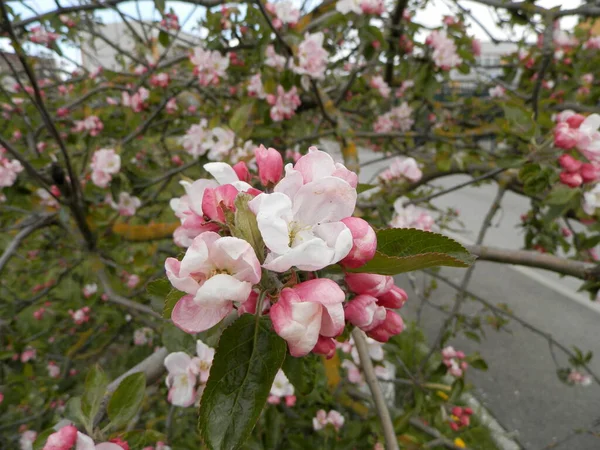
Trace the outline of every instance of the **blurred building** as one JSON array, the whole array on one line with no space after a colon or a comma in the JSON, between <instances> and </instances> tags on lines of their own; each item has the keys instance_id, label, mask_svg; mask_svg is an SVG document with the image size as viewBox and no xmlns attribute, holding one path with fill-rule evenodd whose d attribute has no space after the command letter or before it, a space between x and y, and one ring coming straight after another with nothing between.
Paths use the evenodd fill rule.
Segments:
<instances>
[{"instance_id":1,"label":"blurred building","mask_svg":"<svg viewBox=\"0 0 600 450\"><path fill-rule=\"evenodd\" d=\"M91 71L100 66L106 69L118 71L126 67L132 67L139 64L131 56L141 60L145 60L149 63L155 62L165 49L159 42L160 30L156 23L128 21L128 23L118 22L96 25L97 34L85 33L81 48L81 62L86 69ZM176 38L172 37L175 41L169 44L166 59L189 53L189 48L198 45L200 38L181 31ZM170 30L170 33L174 35L176 31Z\"/></svg>"},{"instance_id":2,"label":"blurred building","mask_svg":"<svg viewBox=\"0 0 600 450\"><path fill-rule=\"evenodd\" d=\"M0 85L6 89L10 89L16 82L15 73L24 83L27 78L23 65L16 54L0 50ZM56 60L49 56L39 55L37 56L29 56L28 60L35 74L37 79L48 78L55 78L57 70Z\"/></svg>"}]
</instances>

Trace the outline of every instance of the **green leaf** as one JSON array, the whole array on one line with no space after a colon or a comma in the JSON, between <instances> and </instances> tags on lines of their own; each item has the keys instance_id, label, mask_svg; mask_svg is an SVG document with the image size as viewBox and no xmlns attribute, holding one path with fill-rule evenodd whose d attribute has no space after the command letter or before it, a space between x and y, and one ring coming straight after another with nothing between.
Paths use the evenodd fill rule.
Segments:
<instances>
[{"instance_id":1,"label":"green leaf","mask_svg":"<svg viewBox=\"0 0 600 450\"><path fill-rule=\"evenodd\" d=\"M579 191L564 185L557 185L551 190L546 198L546 203L550 205L563 205L569 202L573 197L577 195Z\"/></svg>"},{"instance_id":2,"label":"green leaf","mask_svg":"<svg viewBox=\"0 0 600 450\"><path fill-rule=\"evenodd\" d=\"M52 428L49 428L38 434L33 444L32 449L35 450L42 450L44 447L49 436L55 432L57 431Z\"/></svg>"},{"instance_id":3,"label":"green leaf","mask_svg":"<svg viewBox=\"0 0 600 450\"><path fill-rule=\"evenodd\" d=\"M145 375L140 372L131 374L121 382L116 390L112 395L107 406L107 413L111 422L111 426L116 429L126 424L135 416L139 409L144 398L146 383Z\"/></svg>"},{"instance_id":4,"label":"green leaf","mask_svg":"<svg viewBox=\"0 0 600 450\"><path fill-rule=\"evenodd\" d=\"M168 47L170 41L170 37L168 33L167 34L164 30L160 30L158 38L159 43L165 48Z\"/></svg>"},{"instance_id":5,"label":"green leaf","mask_svg":"<svg viewBox=\"0 0 600 450\"><path fill-rule=\"evenodd\" d=\"M195 337L183 331L171 323L166 323L164 329L163 328L162 339L163 344L169 352L186 351L194 349L196 341Z\"/></svg>"},{"instance_id":6,"label":"green leaf","mask_svg":"<svg viewBox=\"0 0 600 450\"><path fill-rule=\"evenodd\" d=\"M357 193L359 194L363 192L367 191L376 187L377 187L377 185L364 183L359 183L357 187Z\"/></svg>"},{"instance_id":7,"label":"green leaf","mask_svg":"<svg viewBox=\"0 0 600 450\"><path fill-rule=\"evenodd\" d=\"M511 130L515 133L524 137L529 137L533 136L536 124L530 111L523 106L515 104L511 105L507 104L501 104L506 118L509 121Z\"/></svg>"},{"instance_id":8,"label":"green leaf","mask_svg":"<svg viewBox=\"0 0 600 450\"><path fill-rule=\"evenodd\" d=\"M168 294L165 299L165 303L163 308L163 312L162 314L165 319L170 319L173 310L176 304L185 294L185 293L175 289L172 289Z\"/></svg>"},{"instance_id":9,"label":"green leaf","mask_svg":"<svg viewBox=\"0 0 600 450\"><path fill-rule=\"evenodd\" d=\"M230 119L229 126L236 134L240 134L245 127L250 116L255 102L249 102L241 105L234 113Z\"/></svg>"},{"instance_id":10,"label":"green leaf","mask_svg":"<svg viewBox=\"0 0 600 450\"><path fill-rule=\"evenodd\" d=\"M108 381L106 376L100 367L96 365L89 371L86 377L84 392L81 402L81 410L87 422L87 429L90 431L95 417L99 411L105 394Z\"/></svg>"},{"instance_id":11,"label":"green leaf","mask_svg":"<svg viewBox=\"0 0 600 450\"><path fill-rule=\"evenodd\" d=\"M155 280L148 284L146 289L149 294L161 298L167 298L172 289L170 282L165 278Z\"/></svg>"},{"instance_id":12,"label":"green leaf","mask_svg":"<svg viewBox=\"0 0 600 450\"><path fill-rule=\"evenodd\" d=\"M165 10L165 0L154 0L155 7L163 14Z\"/></svg>"},{"instance_id":13,"label":"green leaf","mask_svg":"<svg viewBox=\"0 0 600 450\"><path fill-rule=\"evenodd\" d=\"M469 362L470 366L478 370L486 371L488 370L488 366L486 362L481 358L479 357Z\"/></svg>"},{"instance_id":14,"label":"green leaf","mask_svg":"<svg viewBox=\"0 0 600 450\"><path fill-rule=\"evenodd\" d=\"M258 320L253 315L245 314L223 332L214 359L209 378L202 396L199 417L199 429L205 444L212 449L235 449L240 447L249 436L257 421L265 404L276 374L285 359L286 351L286 342L271 330L270 322L266 317Z\"/></svg>"},{"instance_id":15,"label":"green leaf","mask_svg":"<svg viewBox=\"0 0 600 450\"><path fill-rule=\"evenodd\" d=\"M302 395L309 395L313 390L317 381L318 365L321 364L319 358L315 355L311 354L301 358L296 358L291 356L287 356L283 364L282 369L289 380L294 387L296 393Z\"/></svg>"},{"instance_id":16,"label":"green leaf","mask_svg":"<svg viewBox=\"0 0 600 450\"><path fill-rule=\"evenodd\" d=\"M460 267L469 267L476 259L459 243L443 235L415 229L385 229L377 232L377 251L374 258L363 266L357 269L351 270L352 272L371 273L386 275L394 275L405 272L439 266Z\"/></svg>"},{"instance_id":17,"label":"green leaf","mask_svg":"<svg viewBox=\"0 0 600 450\"><path fill-rule=\"evenodd\" d=\"M265 245L258 227L256 217L252 211L251 212L248 206L248 202L253 198L250 194L245 193L241 193L236 196L235 202L236 212L235 210L234 229L231 233L236 237L246 240L253 248L259 261L263 264L265 256Z\"/></svg>"},{"instance_id":18,"label":"green leaf","mask_svg":"<svg viewBox=\"0 0 600 450\"><path fill-rule=\"evenodd\" d=\"M81 406L81 397L72 397L67 403L65 409L65 417L76 424L84 425L86 421L85 417L83 414Z\"/></svg>"}]
</instances>

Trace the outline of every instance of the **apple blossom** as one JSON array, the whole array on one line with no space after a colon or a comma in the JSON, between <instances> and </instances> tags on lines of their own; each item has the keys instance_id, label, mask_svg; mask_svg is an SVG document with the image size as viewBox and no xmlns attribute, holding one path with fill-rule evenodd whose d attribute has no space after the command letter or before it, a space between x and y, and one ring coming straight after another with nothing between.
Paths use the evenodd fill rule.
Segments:
<instances>
[{"instance_id":1,"label":"apple blossom","mask_svg":"<svg viewBox=\"0 0 600 450\"><path fill-rule=\"evenodd\" d=\"M230 61L228 56L223 56L220 52L216 51L207 50L202 47L196 47L190 59L191 63L195 66L194 71L198 79L199 84L202 86L217 85L221 78L225 78L227 69L229 67Z\"/></svg>"},{"instance_id":2,"label":"apple blossom","mask_svg":"<svg viewBox=\"0 0 600 450\"><path fill-rule=\"evenodd\" d=\"M261 99L265 99L267 95L264 89L260 73L257 73L250 78L249 83L247 87L247 91L249 96L254 97Z\"/></svg>"},{"instance_id":3,"label":"apple blossom","mask_svg":"<svg viewBox=\"0 0 600 450\"><path fill-rule=\"evenodd\" d=\"M73 321L76 325L80 325L84 323L89 321L90 319L89 312L90 314L90 308L86 306L75 311L71 310L68 311L70 316L72 317Z\"/></svg>"},{"instance_id":4,"label":"apple blossom","mask_svg":"<svg viewBox=\"0 0 600 450\"><path fill-rule=\"evenodd\" d=\"M187 407L193 404L196 399L196 375L192 369L192 359L184 352L175 352L170 354L164 359L164 364L167 369L168 373L166 380L166 384L169 389L168 397L168 401L175 406Z\"/></svg>"},{"instance_id":5,"label":"apple blossom","mask_svg":"<svg viewBox=\"0 0 600 450\"><path fill-rule=\"evenodd\" d=\"M207 128L208 124L207 119L201 119L199 123L191 126L187 131L180 141L185 150L192 156L197 158L205 154L209 150L212 143L212 132Z\"/></svg>"},{"instance_id":6,"label":"apple blossom","mask_svg":"<svg viewBox=\"0 0 600 450\"><path fill-rule=\"evenodd\" d=\"M60 376L60 367L53 361L49 361L47 367L47 369L49 377L54 378L59 378Z\"/></svg>"},{"instance_id":7,"label":"apple blossom","mask_svg":"<svg viewBox=\"0 0 600 450\"><path fill-rule=\"evenodd\" d=\"M178 111L177 100L174 96L173 98L169 99L165 105L165 111L169 114L173 114L177 112Z\"/></svg>"},{"instance_id":8,"label":"apple blossom","mask_svg":"<svg viewBox=\"0 0 600 450\"><path fill-rule=\"evenodd\" d=\"M24 169L20 162L17 160L9 160L0 156L0 189L5 187L9 187L13 185L16 181L17 175L23 171Z\"/></svg>"},{"instance_id":9,"label":"apple blossom","mask_svg":"<svg viewBox=\"0 0 600 450\"><path fill-rule=\"evenodd\" d=\"M347 321L360 328L364 331L368 331L380 325L386 318L386 310L384 307L377 304L377 298L363 294L355 297L346 304L344 310L345 316Z\"/></svg>"},{"instance_id":10,"label":"apple blossom","mask_svg":"<svg viewBox=\"0 0 600 450\"><path fill-rule=\"evenodd\" d=\"M34 43L41 44L49 48L60 36L59 34L52 32L47 31L46 29L41 26L33 26L29 31L29 40Z\"/></svg>"},{"instance_id":11,"label":"apple blossom","mask_svg":"<svg viewBox=\"0 0 600 450\"><path fill-rule=\"evenodd\" d=\"M368 331L367 335L375 340L382 342L387 342L392 337L402 332L404 328L404 324L400 315L390 309L386 309L386 317L383 322Z\"/></svg>"},{"instance_id":12,"label":"apple blossom","mask_svg":"<svg viewBox=\"0 0 600 450\"><path fill-rule=\"evenodd\" d=\"M24 350L20 356L21 363L25 363L32 360L35 360L37 353L36 349L29 347Z\"/></svg>"},{"instance_id":13,"label":"apple blossom","mask_svg":"<svg viewBox=\"0 0 600 450\"><path fill-rule=\"evenodd\" d=\"M127 278L126 284L128 288L132 289L136 287L139 283L140 282L140 278L139 276L135 274L130 274L132 275L128 275Z\"/></svg>"},{"instance_id":14,"label":"apple blossom","mask_svg":"<svg viewBox=\"0 0 600 450\"><path fill-rule=\"evenodd\" d=\"M141 205L141 200L137 197L133 196L126 192L121 192L119 195L119 202L115 203L112 199L112 197L110 197L108 202L113 209L119 212L119 216L128 217L134 216L137 210Z\"/></svg>"},{"instance_id":15,"label":"apple blossom","mask_svg":"<svg viewBox=\"0 0 600 450\"><path fill-rule=\"evenodd\" d=\"M280 404L282 397L287 401L288 397L293 397L295 402L294 390L294 386L290 382L283 370L279 369L276 375L271 388L268 399L268 403L273 404Z\"/></svg>"},{"instance_id":16,"label":"apple blossom","mask_svg":"<svg viewBox=\"0 0 600 450\"><path fill-rule=\"evenodd\" d=\"M422 173L415 159L411 157L395 157L390 163L388 168L381 172L378 176L382 181L389 182L400 179L405 178L412 182L418 182L422 177Z\"/></svg>"},{"instance_id":17,"label":"apple blossom","mask_svg":"<svg viewBox=\"0 0 600 450\"><path fill-rule=\"evenodd\" d=\"M118 173L121 167L121 160L119 155L112 149L100 149L94 153L90 166L92 170L92 181L97 187L106 188L112 179L112 176Z\"/></svg>"},{"instance_id":18,"label":"apple blossom","mask_svg":"<svg viewBox=\"0 0 600 450\"><path fill-rule=\"evenodd\" d=\"M37 437L37 432L32 430L27 430L22 433L20 438L19 439L19 445L21 450L33 450L33 444Z\"/></svg>"},{"instance_id":19,"label":"apple blossom","mask_svg":"<svg viewBox=\"0 0 600 450\"><path fill-rule=\"evenodd\" d=\"M360 6L362 0L338 0L336 3L336 10L342 14L347 14L351 12L358 14L362 14L362 10Z\"/></svg>"},{"instance_id":20,"label":"apple blossom","mask_svg":"<svg viewBox=\"0 0 600 450\"><path fill-rule=\"evenodd\" d=\"M489 92L490 97L495 98L504 98L506 94L506 90L503 86L499 85L489 89Z\"/></svg>"},{"instance_id":21,"label":"apple blossom","mask_svg":"<svg viewBox=\"0 0 600 450\"><path fill-rule=\"evenodd\" d=\"M572 369L567 377L567 382L573 385L587 386L591 385L592 381L591 376L582 373L576 370Z\"/></svg>"},{"instance_id":22,"label":"apple blossom","mask_svg":"<svg viewBox=\"0 0 600 450\"><path fill-rule=\"evenodd\" d=\"M587 214L591 215L595 214L596 209L600 206L600 184L597 184L592 190L584 193L583 198L583 206L582 204L583 209Z\"/></svg>"},{"instance_id":23,"label":"apple blossom","mask_svg":"<svg viewBox=\"0 0 600 450\"><path fill-rule=\"evenodd\" d=\"M152 345L154 332L151 328L147 327L142 327L134 331L133 338L134 345L139 346Z\"/></svg>"},{"instance_id":24,"label":"apple blossom","mask_svg":"<svg viewBox=\"0 0 600 450\"><path fill-rule=\"evenodd\" d=\"M145 101L149 99L150 91L144 87L140 87L137 92L132 95L125 91L122 92L122 105L126 107L130 107L134 112L142 112L147 106Z\"/></svg>"},{"instance_id":25,"label":"apple blossom","mask_svg":"<svg viewBox=\"0 0 600 450\"><path fill-rule=\"evenodd\" d=\"M288 24L293 26L297 23L300 17L300 10L294 6L293 2L289 0L285 0L275 3L267 3L266 8L269 12L273 13L277 18L273 21L273 25L277 28L281 28L282 25Z\"/></svg>"},{"instance_id":26,"label":"apple blossom","mask_svg":"<svg viewBox=\"0 0 600 450\"><path fill-rule=\"evenodd\" d=\"M392 108L390 111L378 117L373 126L374 130L379 133L385 133L396 130L405 132L410 130L414 123L412 118L413 110L405 101L398 107Z\"/></svg>"},{"instance_id":27,"label":"apple blossom","mask_svg":"<svg viewBox=\"0 0 600 450\"><path fill-rule=\"evenodd\" d=\"M167 276L174 287L188 294L180 299L175 306L172 313L173 322L180 328L189 333L196 333L210 328L219 322L233 310L233 302L243 302L247 300L253 285L259 283L261 276L260 264L250 244L242 239L231 237L222 237L211 231L207 231L194 238L182 261L172 258L167 258L165 265Z\"/></svg>"},{"instance_id":28,"label":"apple blossom","mask_svg":"<svg viewBox=\"0 0 600 450\"><path fill-rule=\"evenodd\" d=\"M379 94L384 98L389 98L391 91L391 89L387 82L384 80L382 76L379 75L372 78L369 83L370 87L379 91Z\"/></svg>"},{"instance_id":29,"label":"apple blossom","mask_svg":"<svg viewBox=\"0 0 600 450\"><path fill-rule=\"evenodd\" d=\"M278 71L284 71L286 63L286 58L276 53L273 45L269 45L266 47L266 51L264 63L267 66L275 68Z\"/></svg>"},{"instance_id":30,"label":"apple blossom","mask_svg":"<svg viewBox=\"0 0 600 450\"><path fill-rule=\"evenodd\" d=\"M221 161L234 146L235 142L235 133L231 130L220 127L214 127L211 132L211 139L208 144L209 146L208 159L215 161Z\"/></svg>"},{"instance_id":31,"label":"apple blossom","mask_svg":"<svg viewBox=\"0 0 600 450\"><path fill-rule=\"evenodd\" d=\"M411 204L403 206L407 199L400 196L394 203L394 215L389 225L394 228L414 228L426 231L430 231L434 223L434 218L425 211L416 207L417 206Z\"/></svg>"},{"instance_id":32,"label":"apple blossom","mask_svg":"<svg viewBox=\"0 0 600 450\"><path fill-rule=\"evenodd\" d=\"M363 294L370 295L374 297L378 297L381 295L390 291L394 285L393 277L383 275L366 273L348 273L345 277L345 281L351 291L357 294Z\"/></svg>"},{"instance_id":33,"label":"apple blossom","mask_svg":"<svg viewBox=\"0 0 600 450\"><path fill-rule=\"evenodd\" d=\"M276 333L287 341L291 355L297 357L303 356L309 353L316 345L320 335L331 338L340 334L344 327L344 312L342 304L345 297L344 293L336 283L328 279L316 279L301 283L292 288L285 288L281 291L279 299L271 308L270 315Z\"/></svg>"},{"instance_id":34,"label":"apple blossom","mask_svg":"<svg viewBox=\"0 0 600 450\"><path fill-rule=\"evenodd\" d=\"M317 413L315 418L313 418L313 429L316 431L320 430L330 424L333 426L336 431L339 431L344 424L345 421L343 416L339 412L335 410L330 410L328 414L323 410L319 410Z\"/></svg>"},{"instance_id":35,"label":"apple blossom","mask_svg":"<svg viewBox=\"0 0 600 450\"><path fill-rule=\"evenodd\" d=\"M320 80L324 79L329 54L323 47L324 34L321 31L316 33L305 33L304 39L300 44L298 48L298 64L294 69L296 73L303 75L307 75L312 78Z\"/></svg>"},{"instance_id":36,"label":"apple blossom","mask_svg":"<svg viewBox=\"0 0 600 450\"><path fill-rule=\"evenodd\" d=\"M382 293L377 296L378 304L387 308L394 309L398 309L402 308L408 297L405 291L394 284L389 291Z\"/></svg>"},{"instance_id":37,"label":"apple blossom","mask_svg":"<svg viewBox=\"0 0 600 450\"><path fill-rule=\"evenodd\" d=\"M150 84L155 87L167 88L170 81L170 78L168 73L162 72L164 73L155 74L151 76L150 80Z\"/></svg>"},{"instance_id":38,"label":"apple blossom","mask_svg":"<svg viewBox=\"0 0 600 450\"><path fill-rule=\"evenodd\" d=\"M265 148L262 144L254 150L260 180L263 185L266 186L270 184L276 184L281 178L283 170L283 159L280 152L273 148Z\"/></svg>"},{"instance_id":39,"label":"apple blossom","mask_svg":"<svg viewBox=\"0 0 600 450\"><path fill-rule=\"evenodd\" d=\"M263 267L278 272L283 272L295 266L302 270L319 270L344 258L352 249L352 233L340 220L350 216L354 210L357 195L354 187L340 177L347 177L354 183L354 178L344 166L335 164L329 155L312 147L311 152L298 160L295 166L286 165L286 175L275 187L273 194L261 194L249 202L250 209L256 214L258 226L266 246L271 250Z\"/></svg>"},{"instance_id":40,"label":"apple blossom","mask_svg":"<svg viewBox=\"0 0 600 450\"><path fill-rule=\"evenodd\" d=\"M364 379L357 365L349 359L345 359L340 366L346 370L347 377L349 382L355 384L364 385Z\"/></svg>"},{"instance_id":41,"label":"apple blossom","mask_svg":"<svg viewBox=\"0 0 600 450\"><path fill-rule=\"evenodd\" d=\"M249 182L251 178L251 176L246 163L242 161L241 161L232 166L232 167L235 172L235 173L240 181Z\"/></svg>"},{"instance_id":42,"label":"apple blossom","mask_svg":"<svg viewBox=\"0 0 600 450\"><path fill-rule=\"evenodd\" d=\"M432 55L435 65L443 70L449 70L461 64L463 59L457 54L456 46L453 40L449 38L445 30L433 30L426 40L426 44L432 47L434 50Z\"/></svg>"},{"instance_id":43,"label":"apple blossom","mask_svg":"<svg viewBox=\"0 0 600 450\"><path fill-rule=\"evenodd\" d=\"M97 291L97 284L93 283L94 284L88 284L84 285L83 290L83 294L85 298L88 298L95 294Z\"/></svg>"},{"instance_id":44,"label":"apple blossom","mask_svg":"<svg viewBox=\"0 0 600 450\"><path fill-rule=\"evenodd\" d=\"M347 256L340 261L341 265L348 268L357 268L363 265L374 257L377 246L377 241L375 232L371 226L365 220L355 217L349 217L341 221L350 231L352 235L353 241L352 247Z\"/></svg>"},{"instance_id":45,"label":"apple blossom","mask_svg":"<svg viewBox=\"0 0 600 450\"><path fill-rule=\"evenodd\" d=\"M270 116L273 121L277 122L289 119L294 115L296 110L301 104L300 98L297 93L297 89L295 85L288 91L284 90L283 86L277 85L277 95L271 94L267 95L267 101L272 107L270 111Z\"/></svg>"},{"instance_id":46,"label":"apple blossom","mask_svg":"<svg viewBox=\"0 0 600 450\"><path fill-rule=\"evenodd\" d=\"M104 129L104 125L100 119L96 115L92 115L82 120L78 120L74 122L75 124L74 128L70 130L75 133L80 133L87 132L91 136L98 136L103 129Z\"/></svg>"},{"instance_id":47,"label":"apple blossom","mask_svg":"<svg viewBox=\"0 0 600 450\"><path fill-rule=\"evenodd\" d=\"M196 347L197 356L191 359L191 371L198 377L198 381L203 385L207 382L214 357L215 352L214 348L210 347L200 340L197 340Z\"/></svg>"}]
</instances>

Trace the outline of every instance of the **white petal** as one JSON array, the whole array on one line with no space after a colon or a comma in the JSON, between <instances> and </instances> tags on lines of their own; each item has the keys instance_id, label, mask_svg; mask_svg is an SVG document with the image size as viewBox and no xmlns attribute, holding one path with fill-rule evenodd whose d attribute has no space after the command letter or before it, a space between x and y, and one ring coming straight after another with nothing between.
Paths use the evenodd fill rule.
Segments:
<instances>
[{"instance_id":1,"label":"white petal","mask_svg":"<svg viewBox=\"0 0 600 450\"><path fill-rule=\"evenodd\" d=\"M236 182L240 181L237 175L231 166L228 164L220 162L212 162L204 165L204 169L211 174L220 185L228 184L232 184Z\"/></svg>"},{"instance_id":2,"label":"white petal","mask_svg":"<svg viewBox=\"0 0 600 450\"><path fill-rule=\"evenodd\" d=\"M256 215L258 226L266 246L272 251L278 253L286 253L289 249L290 240L289 229L289 224L292 219L292 201L288 196L282 193L274 193L270 194L260 194L248 203L249 207Z\"/></svg>"},{"instance_id":3,"label":"white petal","mask_svg":"<svg viewBox=\"0 0 600 450\"><path fill-rule=\"evenodd\" d=\"M294 219L302 224L310 225L314 225L325 222L330 222L339 221L352 215L355 208L357 196L357 191L353 188L345 181L336 177L326 177L316 181L306 184L299 189L293 200L293 209Z\"/></svg>"},{"instance_id":4,"label":"white petal","mask_svg":"<svg viewBox=\"0 0 600 450\"><path fill-rule=\"evenodd\" d=\"M164 364L170 374L178 374L185 373L190 366L191 358L184 352L175 352L170 354L164 359Z\"/></svg>"},{"instance_id":5,"label":"white petal","mask_svg":"<svg viewBox=\"0 0 600 450\"><path fill-rule=\"evenodd\" d=\"M208 279L198 290L193 301L200 306L210 306L211 303L220 304L224 302L234 301L241 302L245 301L250 294L252 287L252 283L239 280L228 274L217 274Z\"/></svg>"}]
</instances>

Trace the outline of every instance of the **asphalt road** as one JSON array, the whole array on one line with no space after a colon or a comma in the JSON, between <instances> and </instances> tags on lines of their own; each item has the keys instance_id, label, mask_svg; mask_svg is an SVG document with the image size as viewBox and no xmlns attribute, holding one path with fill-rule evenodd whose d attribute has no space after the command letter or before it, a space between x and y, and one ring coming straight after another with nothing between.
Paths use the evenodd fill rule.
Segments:
<instances>
[{"instance_id":1,"label":"asphalt road","mask_svg":"<svg viewBox=\"0 0 600 450\"><path fill-rule=\"evenodd\" d=\"M489 370L485 372L470 369L466 379L475 385L475 394L508 432L512 434L525 449L538 450L557 442L552 448L564 450L600 450L600 437L587 433L572 434L579 429L589 429L600 417L600 386L573 387L562 384L556 374L557 367L546 339L533 333L517 323L511 322L508 326L509 331L498 332L488 329L484 340L480 344L463 338L452 341L453 346L468 352L479 351L489 364ZM599 359L592 360L591 368L600 375L600 305L575 292L580 284L578 280L559 277L545 271L481 262L476 267L469 290L495 304L506 303L514 313L568 347L576 346L586 351L592 350ZM465 188L435 200L435 206L458 209L465 228L460 237L473 241L496 192L494 185L476 188ZM484 243L505 248L522 248L523 237L516 226L520 221L520 215L528 210L528 199L508 192L503 199L501 213L497 215ZM422 315L422 325L432 341L444 318L443 313L426 305ZM409 301L403 310L403 316L414 320L418 302L408 283L405 276L399 276L398 282L409 292ZM432 299L439 305L451 304L456 291L441 284ZM386 163L367 166L360 174L361 182L367 182L377 170L386 167ZM465 269L444 269L441 273L459 284ZM437 181L438 185L450 187L469 178L465 176L453 176ZM555 349L554 353L559 366L568 367L563 353ZM467 312L475 312L480 306L470 301L463 309ZM363 151L361 162L380 156Z\"/></svg>"}]
</instances>

